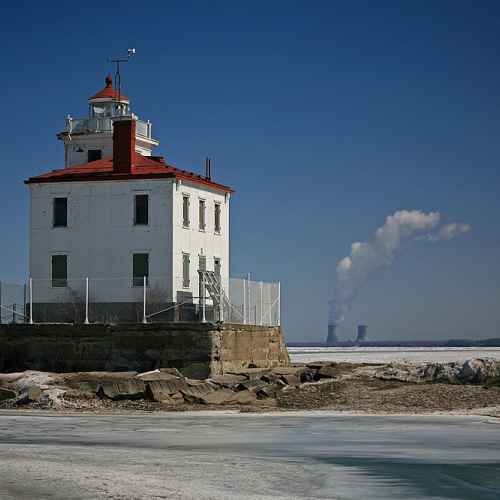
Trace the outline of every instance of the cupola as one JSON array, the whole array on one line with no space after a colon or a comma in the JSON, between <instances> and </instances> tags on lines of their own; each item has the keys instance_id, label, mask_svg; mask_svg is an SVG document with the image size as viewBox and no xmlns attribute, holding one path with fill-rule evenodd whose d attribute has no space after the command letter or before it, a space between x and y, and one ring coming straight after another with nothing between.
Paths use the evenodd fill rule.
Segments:
<instances>
[{"instance_id":1,"label":"cupola","mask_svg":"<svg viewBox=\"0 0 500 500\"><path fill-rule=\"evenodd\" d=\"M66 122L66 128L63 132L59 133L57 137L64 142L65 152L65 166L70 167L96 160L113 154L113 121L129 116L135 118L136 130L135 151L145 156L151 156L153 148L159 145L158 141L152 138L151 130L152 126L151 122L141 120L131 112L129 98L120 92L121 90L113 86L113 79L109 74L105 79L105 87L88 99L88 116L84 118L74 118L68 115Z\"/></svg>"}]
</instances>

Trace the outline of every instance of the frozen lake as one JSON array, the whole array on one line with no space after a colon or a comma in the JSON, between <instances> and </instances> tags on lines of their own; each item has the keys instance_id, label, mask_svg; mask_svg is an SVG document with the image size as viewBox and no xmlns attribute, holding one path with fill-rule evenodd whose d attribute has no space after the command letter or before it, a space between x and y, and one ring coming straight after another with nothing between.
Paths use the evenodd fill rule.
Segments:
<instances>
[{"instance_id":1,"label":"frozen lake","mask_svg":"<svg viewBox=\"0 0 500 500\"><path fill-rule=\"evenodd\" d=\"M434 362L442 362L463 361L473 358L492 358L500 360L500 347L476 348L466 348L438 347L434 348L424 347L407 348L403 347L288 347L292 362L331 361L340 362L385 363L393 361Z\"/></svg>"},{"instance_id":2,"label":"frozen lake","mask_svg":"<svg viewBox=\"0 0 500 500\"><path fill-rule=\"evenodd\" d=\"M134 499L155 498L183 500L188 499L343 499L500 499L500 423L492 419L476 417L425 416L411 417L352 416L321 412L262 415L215 412L129 416L73 416L5 412L0 413L0 499Z\"/></svg>"}]
</instances>

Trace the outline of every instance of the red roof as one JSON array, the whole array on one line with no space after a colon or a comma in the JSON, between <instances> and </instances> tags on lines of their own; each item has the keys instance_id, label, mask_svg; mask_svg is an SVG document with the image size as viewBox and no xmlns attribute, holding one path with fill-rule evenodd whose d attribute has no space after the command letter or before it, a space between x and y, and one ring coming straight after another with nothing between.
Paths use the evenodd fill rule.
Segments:
<instances>
[{"instance_id":1,"label":"red roof","mask_svg":"<svg viewBox=\"0 0 500 500\"><path fill-rule=\"evenodd\" d=\"M190 172L182 170L167 164L161 157L147 157L135 152L134 165L130 173L115 172L113 169L113 161L112 157L108 157L85 164L67 168L55 170L41 175L29 178L25 183L28 184L61 182L104 181L119 180L171 178L189 181L193 183L202 185L217 190L225 192L233 192L232 188L214 182L200 175Z\"/></svg>"},{"instance_id":2,"label":"red roof","mask_svg":"<svg viewBox=\"0 0 500 500\"><path fill-rule=\"evenodd\" d=\"M118 95L118 90L113 87L112 76L108 75L105 80L106 85L103 89L93 96L88 99L91 100L104 98L107 99L119 100L120 102L124 101L129 102L129 98L122 94Z\"/></svg>"}]
</instances>

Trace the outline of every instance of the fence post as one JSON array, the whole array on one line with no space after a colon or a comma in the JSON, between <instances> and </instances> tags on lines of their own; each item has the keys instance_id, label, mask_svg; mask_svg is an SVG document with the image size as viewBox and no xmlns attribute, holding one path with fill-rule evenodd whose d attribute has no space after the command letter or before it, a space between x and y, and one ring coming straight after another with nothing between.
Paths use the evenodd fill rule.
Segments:
<instances>
[{"instance_id":1,"label":"fence post","mask_svg":"<svg viewBox=\"0 0 500 500\"><path fill-rule=\"evenodd\" d=\"M0 324L2 324L2 292L2 283L0 280Z\"/></svg>"},{"instance_id":2,"label":"fence post","mask_svg":"<svg viewBox=\"0 0 500 500\"><path fill-rule=\"evenodd\" d=\"M279 280L278 283L278 295L277 314L277 326L281 326L281 284Z\"/></svg>"},{"instance_id":3,"label":"fence post","mask_svg":"<svg viewBox=\"0 0 500 500\"><path fill-rule=\"evenodd\" d=\"M148 277L144 276L143 281L143 318L142 323L145 324L147 323L146 310L146 305L147 285L147 278Z\"/></svg>"},{"instance_id":4,"label":"fence post","mask_svg":"<svg viewBox=\"0 0 500 500\"><path fill-rule=\"evenodd\" d=\"M223 306L223 297L222 282L222 278L221 281L219 288L219 321L224 321Z\"/></svg>"},{"instance_id":5,"label":"fence post","mask_svg":"<svg viewBox=\"0 0 500 500\"><path fill-rule=\"evenodd\" d=\"M201 272L201 289L202 313L202 322L205 323L206 321L206 308L205 287L205 276L204 272Z\"/></svg>"},{"instance_id":6,"label":"fence post","mask_svg":"<svg viewBox=\"0 0 500 500\"><path fill-rule=\"evenodd\" d=\"M251 325L251 287L250 283L251 279L251 274L247 272L247 283L246 281L247 287L247 294L246 317L246 323ZM255 325L256 323L256 317L255 319Z\"/></svg>"},{"instance_id":7,"label":"fence post","mask_svg":"<svg viewBox=\"0 0 500 500\"><path fill-rule=\"evenodd\" d=\"M14 303L12 309L12 323L15 324L16 322L16 303Z\"/></svg>"},{"instance_id":8,"label":"fence post","mask_svg":"<svg viewBox=\"0 0 500 500\"><path fill-rule=\"evenodd\" d=\"M26 321L26 317L27 309L26 311L27 297L27 288L26 283L24 283L23 288L23 320L24 324Z\"/></svg>"},{"instance_id":9,"label":"fence post","mask_svg":"<svg viewBox=\"0 0 500 500\"><path fill-rule=\"evenodd\" d=\"M29 279L29 295L30 309L29 320L29 324L33 324L33 284L31 276Z\"/></svg>"},{"instance_id":10,"label":"fence post","mask_svg":"<svg viewBox=\"0 0 500 500\"><path fill-rule=\"evenodd\" d=\"M84 324L88 325L89 323L89 279L87 276L86 281L86 290L85 309L85 319Z\"/></svg>"},{"instance_id":11,"label":"fence post","mask_svg":"<svg viewBox=\"0 0 500 500\"><path fill-rule=\"evenodd\" d=\"M261 281L260 284L260 324L262 327L263 323L263 281Z\"/></svg>"},{"instance_id":12,"label":"fence post","mask_svg":"<svg viewBox=\"0 0 500 500\"><path fill-rule=\"evenodd\" d=\"M246 295L247 291L246 290L247 286L247 282L245 278L243 278L243 320L243 324L245 324L247 323L246 314Z\"/></svg>"}]
</instances>

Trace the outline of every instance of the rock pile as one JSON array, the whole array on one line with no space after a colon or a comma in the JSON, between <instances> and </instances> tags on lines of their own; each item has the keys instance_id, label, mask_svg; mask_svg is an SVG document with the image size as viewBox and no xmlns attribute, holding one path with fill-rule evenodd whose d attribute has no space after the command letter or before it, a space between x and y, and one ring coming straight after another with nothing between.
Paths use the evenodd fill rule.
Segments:
<instances>
[{"instance_id":1,"label":"rock pile","mask_svg":"<svg viewBox=\"0 0 500 500\"><path fill-rule=\"evenodd\" d=\"M36 403L35 407L64 407L64 399L103 399L115 401L126 400L146 400L153 401L169 406L178 406L186 404L219 405L273 405L279 392L309 384L319 383L323 379L334 379L335 371L333 364L315 364L301 366L269 369L251 368L202 380L188 379L175 369L165 368L145 373L127 372L92 372L65 374L53 374L31 371L16 374L0 375L0 401L4 400L5 406L16 406Z\"/></svg>"},{"instance_id":2,"label":"rock pile","mask_svg":"<svg viewBox=\"0 0 500 500\"><path fill-rule=\"evenodd\" d=\"M0 375L0 407L22 407L79 410L137 409L141 410L194 408L202 405L213 407L222 406L268 408L337 408L372 409L387 406L387 411L435 408L439 410L445 393L456 404L464 394L470 396L466 404L470 406L496 403L500 395L500 361L488 359L472 359L463 363L393 363L385 365L366 365L342 363L315 362L292 367L270 369L250 368L201 380L187 378L174 368L164 368L146 373L128 372L93 372L57 374L32 371ZM492 391L483 391L479 386L491 387ZM433 387L421 387L425 383L433 383ZM458 384L469 386L459 389ZM440 396L431 397L434 393Z\"/></svg>"},{"instance_id":3,"label":"rock pile","mask_svg":"<svg viewBox=\"0 0 500 500\"><path fill-rule=\"evenodd\" d=\"M393 363L372 369L372 375L376 378L384 380L394 380L412 383L440 383L463 384L494 384L500 382L500 362L492 359L472 359L461 363L454 362L448 363L422 363L418 364L402 363Z\"/></svg>"}]
</instances>

